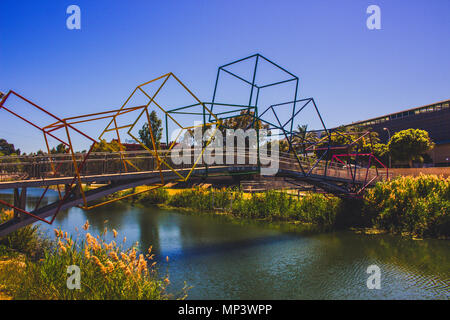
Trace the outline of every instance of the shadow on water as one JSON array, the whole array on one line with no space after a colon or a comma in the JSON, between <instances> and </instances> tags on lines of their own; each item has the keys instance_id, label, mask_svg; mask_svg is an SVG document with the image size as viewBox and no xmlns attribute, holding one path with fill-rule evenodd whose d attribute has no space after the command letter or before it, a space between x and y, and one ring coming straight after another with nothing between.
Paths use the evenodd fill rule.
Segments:
<instances>
[{"instance_id":1,"label":"shadow on water","mask_svg":"<svg viewBox=\"0 0 450 320\"><path fill-rule=\"evenodd\" d=\"M250 250L270 244L274 244L278 242L282 242L291 240L291 236L285 235L269 235L267 236L262 236L258 238L244 239L216 244L207 244L190 247L184 247L177 250L169 251L165 251L163 255L175 258L178 260L195 258L197 256L205 256L215 254L221 254L230 253L234 251Z\"/></svg>"}]
</instances>

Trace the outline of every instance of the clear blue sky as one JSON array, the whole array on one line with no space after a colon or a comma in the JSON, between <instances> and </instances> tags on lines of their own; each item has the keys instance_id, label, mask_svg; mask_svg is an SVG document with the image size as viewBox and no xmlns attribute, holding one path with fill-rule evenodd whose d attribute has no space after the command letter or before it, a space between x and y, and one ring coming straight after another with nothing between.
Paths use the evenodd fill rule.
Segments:
<instances>
[{"instance_id":1,"label":"clear blue sky","mask_svg":"<svg viewBox=\"0 0 450 320\"><path fill-rule=\"evenodd\" d=\"M133 88L138 84L170 71L174 72L204 101L211 101L217 67L233 60L260 52L300 77L301 81L300 97L314 97L329 127L364 119L450 98L450 1L351 0L333 1L317 0L267 1L223 0L155 1L55 0L43 1L2 0L0 14L0 91L14 90L61 116L93 112L120 106ZM81 7L81 30L67 30L66 25L66 9L71 3ZM371 3L381 7L381 30L368 30L366 26L366 9ZM0 116L0 136L7 136L3 112ZM25 135L12 141L18 146L25 143Z\"/></svg>"}]
</instances>

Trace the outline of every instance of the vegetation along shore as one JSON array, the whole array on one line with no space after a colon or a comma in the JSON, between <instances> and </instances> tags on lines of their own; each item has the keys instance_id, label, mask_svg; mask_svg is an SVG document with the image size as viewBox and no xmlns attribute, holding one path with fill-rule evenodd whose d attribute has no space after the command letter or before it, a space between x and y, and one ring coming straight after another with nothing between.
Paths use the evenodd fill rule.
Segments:
<instances>
[{"instance_id":1,"label":"vegetation along shore","mask_svg":"<svg viewBox=\"0 0 450 320\"><path fill-rule=\"evenodd\" d=\"M365 193L362 199L342 199L332 196L321 194L307 193L300 197L285 192L275 191L247 194L241 191L232 189L203 189L199 188L178 190L158 189L130 197L130 201L136 204L188 209L192 212L202 213L225 214L237 219L247 219L272 222L288 222L315 226L317 229L327 231L353 228L374 230L418 238L426 237L448 239L450 235L450 179L429 175L423 175L416 177L399 177L390 181L379 182ZM130 192L134 190L128 190L123 193Z\"/></svg>"},{"instance_id":2,"label":"vegetation along shore","mask_svg":"<svg viewBox=\"0 0 450 320\"><path fill-rule=\"evenodd\" d=\"M274 225L278 223L311 230L315 232L351 229L355 228L366 233L385 232L416 238L450 239L450 178L422 175L418 177L401 177L380 183L366 192L362 199L344 199L322 194L307 193L300 197L286 192L272 191L250 194L229 188L217 189L171 189L161 188L128 198L134 205L169 207L186 210L193 214L205 214L218 215L237 221L257 221ZM37 226L28 226L0 239L0 298L29 299L162 299L185 298L188 292L187 287L175 296L168 293L166 288L170 284L169 275L162 275L157 268L151 248L144 252L139 252L137 245L126 248L124 239L119 239L116 231L105 228L99 235L91 235L88 222L82 227L84 231L75 237L55 228L55 238L51 240L41 235ZM66 284L67 274L65 268L70 265L78 265L83 271L82 290L67 290ZM1 220L7 220L12 215L12 211L1 211ZM108 233L114 240L106 242ZM123 194L134 192L127 189Z\"/></svg>"}]
</instances>

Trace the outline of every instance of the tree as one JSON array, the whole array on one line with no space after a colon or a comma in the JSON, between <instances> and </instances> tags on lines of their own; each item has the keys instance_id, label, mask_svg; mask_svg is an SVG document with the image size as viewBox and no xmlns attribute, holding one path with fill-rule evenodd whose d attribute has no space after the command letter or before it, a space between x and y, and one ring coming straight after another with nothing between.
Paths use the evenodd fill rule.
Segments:
<instances>
[{"instance_id":1,"label":"tree","mask_svg":"<svg viewBox=\"0 0 450 320\"><path fill-rule=\"evenodd\" d=\"M230 137L227 136L227 129L237 130L241 129L245 131L251 129L257 130L264 129L269 130L269 125L264 123L260 120L254 117L254 111L242 110L238 116L225 119L219 129L221 131L223 138L223 145L226 145L226 139ZM249 138L245 138L245 148L250 149L256 150L257 146L257 141L253 141L252 145L249 144L252 142ZM268 148L270 148L270 144L267 144ZM270 134L270 131L267 132Z\"/></svg>"},{"instance_id":2,"label":"tree","mask_svg":"<svg viewBox=\"0 0 450 320\"><path fill-rule=\"evenodd\" d=\"M61 143L56 146L56 149L53 147L50 151L51 154L57 154L66 153L66 146L62 143Z\"/></svg>"},{"instance_id":3,"label":"tree","mask_svg":"<svg viewBox=\"0 0 450 320\"><path fill-rule=\"evenodd\" d=\"M230 118L224 120L222 126L221 131L225 132L226 128L233 129L241 129L246 130L251 128L258 129L268 129L270 125L263 124L261 120L254 119L254 112L252 111L242 110L239 116Z\"/></svg>"},{"instance_id":4,"label":"tree","mask_svg":"<svg viewBox=\"0 0 450 320\"><path fill-rule=\"evenodd\" d=\"M389 149L387 144L377 143L373 145L373 155L386 165L388 161Z\"/></svg>"},{"instance_id":5,"label":"tree","mask_svg":"<svg viewBox=\"0 0 450 320\"><path fill-rule=\"evenodd\" d=\"M292 143L297 152L304 154L314 150L313 145L318 142L319 138L317 134L317 132L307 130L308 125L298 125L297 128L296 132L294 132L294 135L292 139Z\"/></svg>"},{"instance_id":6,"label":"tree","mask_svg":"<svg viewBox=\"0 0 450 320\"><path fill-rule=\"evenodd\" d=\"M121 150L119 142L116 140L112 140L112 141L108 143L105 139L101 139L99 143L95 143L92 149L92 152L117 152Z\"/></svg>"},{"instance_id":7,"label":"tree","mask_svg":"<svg viewBox=\"0 0 450 320\"><path fill-rule=\"evenodd\" d=\"M330 135L330 141L326 137L322 142L317 145L319 149L316 153L317 157L321 157L326 150L328 146L333 147L344 147L340 149L333 149L327 152L327 158L330 160L333 154L346 153L372 153L372 146L378 145L380 140L377 132L370 131L372 129L355 126L342 126L333 130ZM375 148L373 153L376 155ZM325 138L324 134L321 138ZM369 131L369 134L364 134Z\"/></svg>"},{"instance_id":8,"label":"tree","mask_svg":"<svg viewBox=\"0 0 450 320\"><path fill-rule=\"evenodd\" d=\"M159 149L163 130L162 125L162 121L158 117L155 111L152 111L149 116L150 121L150 125L152 132L153 138L157 149ZM149 123L145 123L142 128L139 132L139 136L143 144L149 149L153 149L153 144L149 128Z\"/></svg>"},{"instance_id":9,"label":"tree","mask_svg":"<svg viewBox=\"0 0 450 320\"><path fill-rule=\"evenodd\" d=\"M12 155L10 154L20 155L20 149L15 149L13 144L9 144L5 139L0 139L0 152L1 152L5 155Z\"/></svg>"},{"instance_id":10,"label":"tree","mask_svg":"<svg viewBox=\"0 0 450 320\"><path fill-rule=\"evenodd\" d=\"M434 143L431 140L427 131L419 129L407 129L395 133L391 138L388 144L389 151L393 159L399 161L407 161L410 167L412 167L413 160L422 160L421 155L432 149L434 147Z\"/></svg>"}]
</instances>

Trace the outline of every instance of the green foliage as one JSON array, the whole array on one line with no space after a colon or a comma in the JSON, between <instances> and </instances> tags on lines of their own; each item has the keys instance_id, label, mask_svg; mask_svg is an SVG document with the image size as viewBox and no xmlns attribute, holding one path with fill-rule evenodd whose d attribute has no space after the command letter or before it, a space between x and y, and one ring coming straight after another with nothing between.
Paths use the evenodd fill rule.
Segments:
<instances>
[{"instance_id":1,"label":"green foliage","mask_svg":"<svg viewBox=\"0 0 450 320\"><path fill-rule=\"evenodd\" d=\"M395 133L391 138L388 144L388 147L393 159L399 161L407 161L412 168L412 160L421 160L421 155L432 149L434 145L431 140L427 131L418 129L407 129Z\"/></svg>"},{"instance_id":2,"label":"green foliage","mask_svg":"<svg viewBox=\"0 0 450 320\"><path fill-rule=\"evenodd\" d=\"M383 162L386 162L388 159L389 149L387 144L377 143L373 145L373 154L379 159Z\"/></svg>"},{"instance_id":3,"label":"green foliage","mask_svg":"<svg viewBox=\"0 0 450 320\"><path fill-rule=\"evenodd\" d=\"M162 204L168 201L169 196L167 190L164 188L159 188L140 194L135 196L137 197L132 201L137 201L143 204L148 204L152 205L157 204Z\"/></svg>"},{"instance_id":4,"label":"green foliage","mask_svg":"<svg viewBox=\"0 0 450 320\"><path fill-rule=\"evenodd\" d=\"M125 249L112 241L108 244L105 240L107 229L98 238L87 233L84 240L80 242L74 241L70 235L55 229L56 238L54 248L46 251L44 258L37 262L25 261L24 265L18 268L17 263L13 265L14 269L2 270L2 281L12 296L16 299L58 299L105 300L127 299L134 300L149 299L154 300L167 299L172 297L166 293L166 287L170 282L167 277L163 279L157 274L154 262L150 266L146 265L154 259L150 248L147 254L138 254L135 246ZM81 273L81 288L72 290L67 288L67 268L71 265L79 266ZM114 237L118 234L113 229Z\"/></svg>"},{"instance_id":5,"label":"green foliage","mask_svg":"<svg viewBox=\"0 0 450 320\"><path fill-rule=\"evenodd\" d=\"M155 144L157 149L159 149L163 129L162 126L162 122L157 116L156 112L152 111L149 116L150 121L151 133L149 127L149 123L145 123L142 128L138 133L142 143L148 148L152 150L154 149L153 144L153 140ZM152 135L153 137L152 141Z\"/></svg>"},{"instance_id":6,"label":"green foliage","mask_svg":"<svg viewBox=\"0 0 450 320\"><path fill-rule=\"evenodd\" d=\"M53 147L50 151L51 154L59 154L66 153L66 146L62 143L61 143L56 146L56 149L54 148Z\"/></svg>"},{"instance_id":7,"label":"green foliage","mask_svg":"<svg viewBox=\"0 0 450 320\"><path fill-rule=\"evenodd\" d=\"M222 131L225 137L225 128L234 129L241 129L245 130L249 128L260 129L266 128L265 129L269 128L269 125L263 124L261 120L256 119L254 111L242 110L239 116L230 118L224 120L222 126L220 129Z\"/></svg>"},{"instance_id":8,"label":"green foliage","mask_svg":"<svg viewBox=\"0 0 450 320\"><path fill-rule=\"evenodd\" d=\"M364 214L373 225L379 228L388 230L395 233L407 232L419 236L450 237L450 179L445 179L434 176L428 176L422 175L418 177L401 177L391 181L381 182L367 192L364 198Z\"/></svg>"},{"instance_id":9,"label":"green foliage","mask_svg":"<svg viewBox=\"0 0 450 320\"><path fill-rule=\"evenodd\" d=\"M112 140L111 142L107 142L105 139L101 139L99 143L95 143L92 149L92 152L116 152L121 150L121 146L119 142L116 140Z\"/></svg>"},{"instance_id":10,"label":"green foliage","mask_svg":"<svg viewBox=\"0 0 450 320\"><path fill-rule=\"evenodd\" d=\"M309 126L305 125L298 125L294 136L292 140L293 147L295 148L298 153L303 153L301 154L308 153L306 149L315 143L319 142L319 138L316 132L308 132L307 127ZM286 148L289 149L289 146ZM282 151L286 152L287 150L286 151L282 150Z\"/></svg>"},{"instance_id":11,"label":"green foliage","mask_svg":"<svg viewBox=\"0 0 450 320\"><path fill-rule=\"evenodd\" d=\"M380 140L377 132L371 132L367 135L363 135L365 132L370 131L370 128L366 128L355 126L342 126L333 130L330 136L331 141L329 142L327 138L317 145L320 148L325 148L329 145L334 146L343 146L353 144L353 146L348 148L348 153L353 153L357 151L360 153L369 153L374 152L375 156L379 157L378 156L375 149L375 146L380 144L379 142ZM330 160L333 154L342 152L342 150L331 150L327 152L327 156ZM317 156L320 157L324 151L317 151ZM383 148L382 146L378 146L378 148Z\"/></svg>"},{"instance_id":12,"label":"green foliage","mask_svg":"<svg viewBox=\"0 0 450 320\"><path fill-rule=\"evenodd\" d=\"M231 189L206 190L198 188L194 188L192 189L177 193L171 196L168 201L168 204L175 207L179 207L195 209L202 212L208 211L212 211L217 208L227 208L230 206L232 193Z\"/></svg>"},{"instance_id":13,"label":"green foliage","mask_svg":"<svg viewBox=\"0 0 450 320\"><path fill-rule=\"evenodd\" d=\"M374 188L368 190L362 201L358 199L342 199L311 193L298 198L292 195L274 190L262 193L246 194L240 191L225 189L213 190L189 189L167 197L166 192L161 200L151 198L150 203L166 203L173 207L188 208L201 212L224 210L238 217L253 219L296 221L308 223L328 229L336 229L352 227L373 227L395 233L401 233L406 232L412 235L431 237L450 237L450 179L445 179L434 176L421 176L416 178L404 177L389 181L377 183Z\"/></svg>"},{"instance_id":14,"label":"green foliage","mask_svg":"<svg viewBox=\"0 0 450 320\"><path fill-rule=\"evenodd\" d=\"M255 193L247 197L240 191L233 191L229 189L225 189L205 191L200 189L193 189L178 193L169 198L168 204L172 206L179 207L189 208L201 211L212 211L218 208L230 211L234 216L253 219L282 220L286 221L293 220L309 223L324 227L334 226L336 214L339 208L340 200L334 197L328 198L320 194L309 194L298 199L297 197L283 192L273 191L269 191L259 194Z\"/></svg>"},{"instance_id":15,"label":"green foliage","mask_svg":"<svg viewBox=\"0 0 450 320\"><path fill-rule=\"evenodd\" d=\"M13 154L20 155L20 149L15 149L14 145L9 143L4 139L0 139L0 152L4 155L9 155Z\"/></svg>"},{"instance_id":16,"label":"green foliage","mask_svg":"<svg viewBox=\"0 0 450 320\"><path fill-rule=\"evenodd\" d=\"M33 260L39 259L44 255L44 251L50 247L50 241L42 236L38 227L31 225L22 228L16 231L11 233L4 237L0 238L0 246L4 246L10 250L24 254L29 258ZM3 222L12 218L13 213L12 209L7 211L0 211L0 222Z\"/></svg>"}]
</instances>

